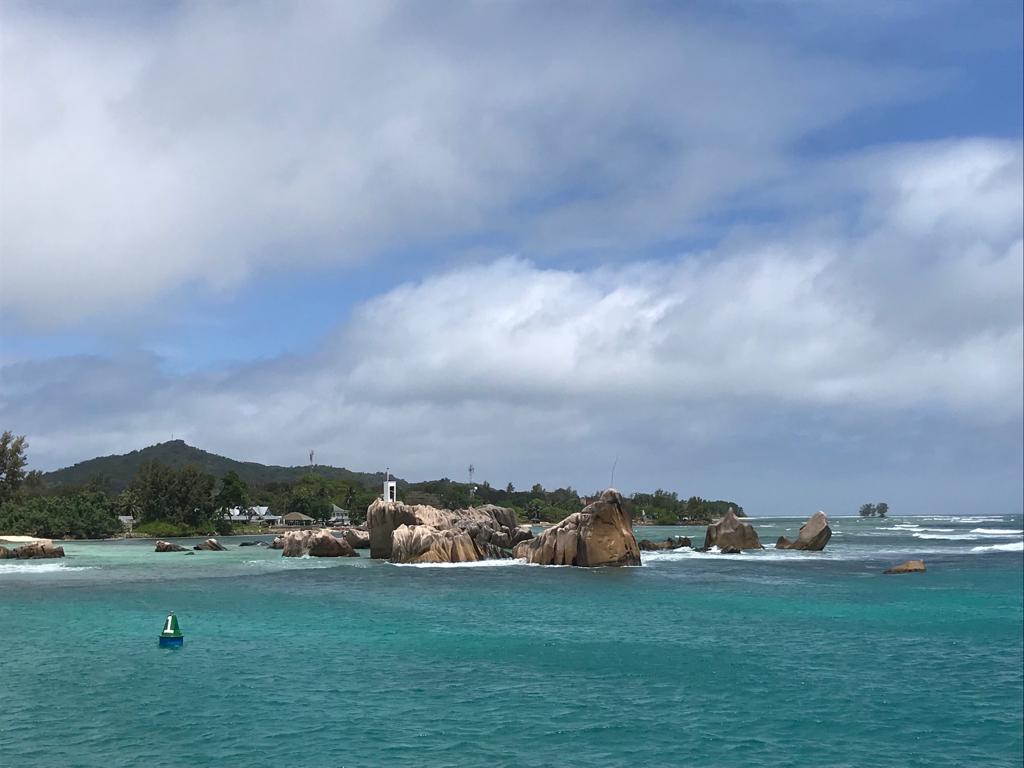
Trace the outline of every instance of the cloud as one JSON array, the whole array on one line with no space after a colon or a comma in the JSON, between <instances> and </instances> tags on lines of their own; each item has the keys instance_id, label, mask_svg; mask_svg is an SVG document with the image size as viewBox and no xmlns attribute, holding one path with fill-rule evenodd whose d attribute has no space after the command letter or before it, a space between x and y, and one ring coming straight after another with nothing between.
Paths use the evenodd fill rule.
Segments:
<instances>
[{"instance_id":1,"label":"cloud","mask_svg":"<svg viewBox=\"0 0 1024 768\"><path fill-rule=\"evenodd\" d=\"M1 420L30 435L36 460L51 465L178 435L212 450L263 461L298 462L310 447L325 461L365 468L389 465L412 477L454 475L471 460L492 480L599 486L617 456L628 488L667 485L710 495L747 494L770 511L786 511L786 505L854 504L867 482L907 505L937 509L968 503L1018 503L1024 364L1024 285L1019 144L968 140L890 149L849 159L848 188L838 196L861 201L843 223L733 240L715 249L665 260L576 270L545 268L519 256L461 266L370 299L316 354L245 365L231 371L177 376L163 373L156 357L126 361L86 358L17 363L5 367Z\"/></svg>"},{"instance_id":2,"label":"cloud","mask_svg":"<svg viewBox=\"0 0 1024 768\"><path fill-rule=\"evenodd\" d=\"M458 237L497 237L538 255L572 248L629 249L686 234L744 190L791 172L794 142L851 114L905 95L923 82L914 74L771 45L743 27L679 12L659 17L612 4L579 9L542 5L385 3L356 5L252 3L241 14L232 5L176 4L127 15L61 12L36 4L4 5L0 212L1 302L7 317L38 328L70 327L86 318L122 318L181 287L229 291L262 270L320 263L351 264L398 248Z\"/></svg>"}]
</instances>

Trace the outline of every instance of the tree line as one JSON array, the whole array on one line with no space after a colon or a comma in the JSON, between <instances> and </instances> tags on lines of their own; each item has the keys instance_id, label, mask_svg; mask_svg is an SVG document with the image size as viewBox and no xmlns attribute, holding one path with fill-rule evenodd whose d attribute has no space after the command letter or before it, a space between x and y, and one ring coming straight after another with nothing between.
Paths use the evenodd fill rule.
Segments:
<instances>
[{"instance_id":1,"label":"tree line","mask_svg":"<svg viewBox=\"0 0 1024 768\"><path fill-rule=\"evenodd\" d=\"M347 511L354 525L364 521L368 506L379 496L379 488L358 481L354 472L345 479L333 479L311 471L294 481L273 481L250 485L233 469L218 477L191 464L177 468L153 459L142 464L123 491L109 476L93 475L84 485L48 487L39 472L25 472L27 441L7 431L0 438L0 533L16 533L52 538L105 538L123 532L119 517L132 517L136 534L161 537L218 534L249 530L246 524L231 523L224 511L267 507L273 516L299 512L322 524L331 518L335 505ZM597 491L586 498L570 487L549 490L537 483L527 490L518 490L510 483L502 489L486 482L476 485L444 479L414 483L399 483L398 496L402 502L454 509L489 503L512 508L523 522L557 522L599 496ZM711 521L732 508L741 516L743 508L734 502L705 500L695 495L683 500L675 493L659 489L652 493L635 493L625 501L634 519L645 518L662 525Z\"/></svg>"},{"instance_id":2,"label":"tree line","mask_svg":"<svg viewBox=\"0 0 1024 768\"><path fill-rule=\"evenodd\" d=\"M860 517L879 517L883 518L887 516L889 509L888 503L880 502L876 504L868 503L861 505L859 512Z\"/></svg>"}]
</instances>

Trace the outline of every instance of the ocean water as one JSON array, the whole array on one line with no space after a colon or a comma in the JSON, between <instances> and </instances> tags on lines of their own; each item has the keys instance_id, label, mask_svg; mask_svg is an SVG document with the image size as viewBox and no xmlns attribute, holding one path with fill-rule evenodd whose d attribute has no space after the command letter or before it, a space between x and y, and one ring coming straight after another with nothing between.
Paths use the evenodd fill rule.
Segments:
<instances>
[{"instance_id":1,"label":"ocean water","mask_svg":"<svg viewBox=\"0 0 1024 768\"><path fill-rule=\"evenodd\" d=\"M455 567L401 567L367 559L281 559L279 551L235 546L223 553L156 554L149 541L67 543L65 560L0 564L0 764L14 766L639 766L1022 766L1024 522L1019 514L832 521L834 536L824 553L766 551L728 556L681 551L645 554L642 568L584 569L528 566L517 562ZM187 640L182 650L159 649L156 639L168 609L176 611ZM753 519L765 544L797 531L799 519ZM883 576L882 569L915 556L927 561L925 574ZM702 529L642 528L639 539L683 533L701 540Z\"/></svg>"}]
</instances>

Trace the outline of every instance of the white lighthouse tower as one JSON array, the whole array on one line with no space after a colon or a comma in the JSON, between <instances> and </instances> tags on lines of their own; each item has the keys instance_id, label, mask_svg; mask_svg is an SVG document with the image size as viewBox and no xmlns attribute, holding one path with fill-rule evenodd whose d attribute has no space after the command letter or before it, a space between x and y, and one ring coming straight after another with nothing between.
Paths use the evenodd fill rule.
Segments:
<instances>
[{"instance_id":1,"label":"white lighthouse tower","mask_svg":"<svg viewBox=\"0 0 1024 768\"><path fill-rule=\"evenodd\" d=\"M385 502L393 502L397 501L397 482L390 479L390 471L387 467L383 487L383 493L382 497Z\"/></svg>"}]
</instances>

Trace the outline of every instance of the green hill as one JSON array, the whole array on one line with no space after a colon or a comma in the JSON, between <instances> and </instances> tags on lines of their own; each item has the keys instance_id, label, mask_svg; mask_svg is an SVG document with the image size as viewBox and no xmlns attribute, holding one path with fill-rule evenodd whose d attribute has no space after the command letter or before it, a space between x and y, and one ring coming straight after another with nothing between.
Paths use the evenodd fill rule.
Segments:
<instances>
[{"instance_id":1,"label":"green hill","mask_svg":"<svg viewBox=\"0 0 1024 768\"><path fill-rule=\"evenodd\" d=\"M96 478L101 478L113 491L120 491L129 486L140 467L148 461L157 461L176 468L191 465L218 478L233 470L248 484L254 487L273 482L294 482L304 474L313 473L331 480L340 480L376 489L383 483L383 473L363 473L326 465L288 467L238 461L187 445L183 440L172 440L125 454L93 458L68 467L43 474L44 482L51 488L84 486Z\"/></svg>"}]
</instances>

